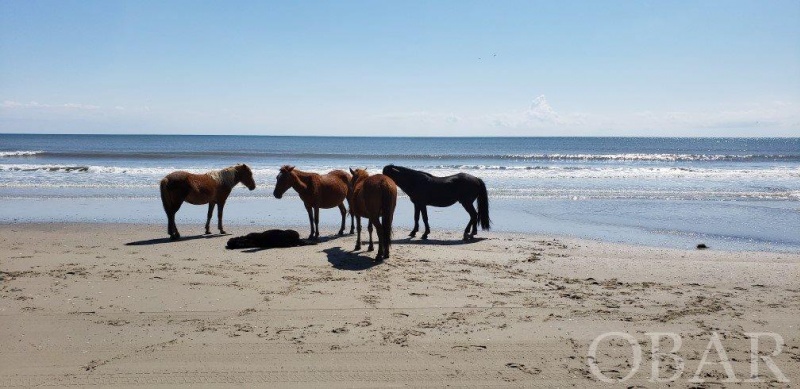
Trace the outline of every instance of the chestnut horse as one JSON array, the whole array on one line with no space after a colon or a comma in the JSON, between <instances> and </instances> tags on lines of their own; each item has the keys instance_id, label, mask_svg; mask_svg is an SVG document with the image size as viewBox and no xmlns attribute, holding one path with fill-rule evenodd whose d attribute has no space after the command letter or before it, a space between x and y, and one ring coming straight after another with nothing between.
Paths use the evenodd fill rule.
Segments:
<instances>
[{"instance_id":1,"label":"chestnut horse","mask_svg":"<svg viewBox=\"0 0 800 389\"><path fill-rule=\"evenodd\" d=\"M342 170L334 170L322 175L316 173L300 171L293 166L285 165L280 168L273 194L275 198L281 199L284 193L291 187L297 192L304 203L309 219L311 232L308 239L314 239L319 237L319 208L328 209L338 206L342 219L338 235L344 235L347 211L344 205L345 199L350 204L348 185L351 176ZM350 234L354 233L353 217L351 214L351 225Z\"/></svg>"},{"instance_id":2,"label":"chestnut horse","mask_svg":"<svg viewBox=\"0 0 800 389\"><path fill-rule=\"evenodd\" d=\"M397 199L397 187L392 179L382 174L370 175L363 169L350 170L352 177L350 186L352 195L351 211L357 218L357 239L355 250L361 250L361 216L369 219L368 229L370 241L368 251L373 251L372 232L373 225L376 230L378 238L378 252L375 260L379 261L389 257L389 249L391 244L392 228L392 221Z\"/></svg>"},{"instance_id":3,"label":"chestnut horse","mask_svg":"<svg viewBox=\"0 0 800 389\"><path fill-rule=\"evenodd\" d=\"M204 174L195 174L184 171L176 171L169 174L160 181L160 190L163 206L168 218L168 233L173 241L179 239L180 235L175 224L175 215L184 201L196 205L209 204L205 233L210 234L210 222L215 205L218 204L218 226L220 233L225 234L222 223L223 211L226 200L235 185L241 182L250 190L254 190L256 185L253 179L251 170L246 164L240 164L217 171L211 171Z\"/></svg>"}]
</instances>

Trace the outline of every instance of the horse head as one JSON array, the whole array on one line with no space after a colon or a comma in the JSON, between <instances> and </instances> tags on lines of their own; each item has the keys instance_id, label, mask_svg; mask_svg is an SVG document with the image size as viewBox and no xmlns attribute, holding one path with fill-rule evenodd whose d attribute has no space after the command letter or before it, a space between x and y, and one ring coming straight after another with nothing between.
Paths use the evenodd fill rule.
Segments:
<instances>
[{"instance_id":1,"label":"horse head","mask_svg":"<svg viewBox=\"0 0 800 389\"><path fill-rule=\"evenodd\" d=\"M358 182L359 182L367 178L369 175L366 170L367 169L360 169L358 168L354 170L355 169L349 168L350 172L352 176L351 181L349 187L350 185L351 192L353 188L354 189Z\"/></svg>"},{"instance_id":2,"label":"horse head","mask_svg":"<svg viewBox=\"0 0 800 389\"><path fill-rule=\"evenodd\" d=\"M280 168L279 173L276 178L276 183L273 195L276 199L281 199L284 193L294 184L295 178L292 172L295 167L289 165L285 165Z\"/></svg>"},{"instance_id":3,"label":"horse head","mask_svg":"<svg viewBox=\"0 0 800 389\"><path fill-rule=\"evenodd\" d=\"M409 177L405 173L402 168L391 164L387 165L383 168L382 174L387 176L393 180L398 185L402 187L407 187L406 183L407 183Z\"/></svg>"},{"instance_id":4,"label":"horse head","mask_svg":"<svg viewBox=\"0 0 800 389\"><path fill-rule=\"evenodd\" d=\"M390 178L394 175L400 172L399 171L395 165L391 164L385 166L384 167L382 171L382 174L389 176Z\"/></svg>"},{"instance_id":5,"label":"horse head","mask_svg":"<svg viewBox=\"0 0 800 389\"><path fill-rule=\"evenodd\" d=\"M256 186L251 169L245 164L241 164L236 166L236 179L243 184L250 190L254 190Z\"/></svg>"}]
</instances>

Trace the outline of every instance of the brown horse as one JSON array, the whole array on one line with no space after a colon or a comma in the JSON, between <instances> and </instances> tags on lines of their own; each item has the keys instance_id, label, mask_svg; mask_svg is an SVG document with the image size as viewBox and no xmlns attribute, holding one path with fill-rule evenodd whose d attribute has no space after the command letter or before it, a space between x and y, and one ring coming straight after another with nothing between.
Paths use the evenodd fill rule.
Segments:
<instances>
[{"instance_id":1,"label":"brown horse","mask_svg":"<svg viewBox=\"0 0 800 389\"><path fill-rule=\"evenodd\" d=\"M392 222L397 199L397 187L392 179L382 174L370 175L363 169L350 170L352 177L350 186L352 195L351 211L357 218L357 242L354 250L361 250L361 217L366 217L369 221L368 228L370 241L368 251L373 251L372 232L373 225L376 230L378 238L378 252L376 257L378 261L389 257L389 249L391 244Z\"/></svg>"},{"instance_id":2,"label":"brown horse","mask_svg":"<svg viewBox=\"0 0 800 389\"><path fill-rule=\"evenodd\" d=\"M324 175L297 170L294 166L285 165L280 168L273 194L275 198L281 199L284 193L291 187L298 193L304 204L308 214L311 232L308 239L314 239L319 237L319 208L328 209L338 206L342 219L338 235L344 235L347 211L344 205L345 200L350 204L348 185L351 176L342 170L333 170ZM353 217L351 214L351 225L350 234L354 233Z\"/></svg>"},{"instance_id":3,"label":"brown horse","mask_svg":"<svg viewBox=\"0 0 800 389\"><path fill-rule=\"evenodd\" d=\"M205 233L210 234L210 222L215 205L218 204L218 227L221 233L225 233L222 222L223 210L226 200L235 185L241 182L250 190L255 189L255 183L252 176L252 170L246 165L240 164L217 171L211 171L204 174L194 174L184 171L177 171L169 174L161 180L160 185L161 199L168 218L168 233L173 241L179 239L180 235L175 224L175 215L184 201L196 205L209 204L207 220L205 227Z\"/></svg>"}]
</instances>

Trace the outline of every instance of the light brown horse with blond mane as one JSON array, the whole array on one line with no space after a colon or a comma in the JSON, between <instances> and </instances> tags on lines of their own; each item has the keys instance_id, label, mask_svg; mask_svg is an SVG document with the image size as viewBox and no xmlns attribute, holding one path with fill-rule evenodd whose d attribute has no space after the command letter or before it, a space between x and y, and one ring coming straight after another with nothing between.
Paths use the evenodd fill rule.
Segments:
<instances>
[{"instance_id":1,"label":"light brown horse with blond mane","mask_svg":"<svg viewBox=\"0 0 800 389\"><path fill-rule=\"evenodd\" d=\"M351 176L342 170L334 170L322 175L311 172L303 172L290 165L285 165L280 168L273 194L275 198L281 199L283 195L290 187L294 189L302 200L308 213L311 231L308 239L315 239L319 237L319 208L328 209L338 206L342 218L341 225L338 235L344 235L347 211L344 205L345 200L350 204L348 185ZM351 214L351 225L350 234L354 233L353 217Z\"/></svg>"},{"instance_id":2,"label":"light brown horse with blond mane","mask_svg":"<svg viewBox=\"0 0 800 389\"><path fill-rule=\"evenodd\" d=\"M225 234L222 222L224 205L234 186L241 182L250 190L254 190L256 185L253 179L251 170L246 164L240 164L217 171L211 171L204 174L195 174L184 171L176 171L169 174L160 181L160 191L163 206L168 218L168 232L170 239L175 240L181 238L175 223L175 215L184 201L196 205L209 204L207 218L205 226L205 233L210 234L210 222L215 205L218 205L218 226L220 233Z\"/></svg>"},{"instance_id":3,"label":"light brown horse with blond mane","mask_svg":"<svg viewBox=\"0 0 800 389\"><path fill-rule=\"evenodd\" d=\"M350 212L357 217L357 239L355 250L361 250L361 217L368 217L369 246L367 251L373 251L372 230L374 225L378 238L378 252L375 260L379 261L389 257L389 249L391 244L392 228L392 221L397 199L397 187L392 179L382 174L369 175L365 169L350 169L352 176L350 187L352 195Z\"/></svg>"}]
</instances>

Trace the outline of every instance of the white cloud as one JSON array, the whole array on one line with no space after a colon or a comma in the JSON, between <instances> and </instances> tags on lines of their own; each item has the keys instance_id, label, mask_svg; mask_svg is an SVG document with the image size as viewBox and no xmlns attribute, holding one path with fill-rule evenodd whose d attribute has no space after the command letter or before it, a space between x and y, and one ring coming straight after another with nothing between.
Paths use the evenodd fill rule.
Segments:
<instances>
[{"instance_id":1,"label":"white cloud","mask_svg":"<svg viewBox=\"0 0 800 389\"><path fill-rule=\"evenodd\" d=\"M763 134L800 136L800 109L797 104L777 101L765 104L748 104L735 109L730 107L717 111L678 111L656 112L651 111L614 114L606 114L571 112L560 112L553 108L543 94L534 99L527 109L479 115L461 115L426 112L398 113L379 116L389 128L404 128L424 134L439 130L440 135L604 135L674 136L711 135L749 136Z\"/></svg>"},{"instance_id":2,"label":"white cloud","mask_svg":"<svg viewBox=\"0 0 800 389\"><path fill-rule=\"evenodd\" d=\"M84 110L96 110L101 108L100 106L94 105L74 103L54 104L45 104L34 101L24 103L8 100L6 100L0 103L0 108L13 109L61 109Z\"/></svg>"},{"instance_id":3,"label":"white cloud","mask_svg":"<svg viewBox=\"0 0 800 389\"><path fill-rule=\"evenodd\" d=\"M479 121L484 121L495 127L518 128L529 128L533 129L538 128L560 126L570 123L569 118L565 118L554 110L548 102L545 95L540 95L532 101L528 109L519 111L491 114L476 118Z\"/></svg>"},{"instance_id":4,"label":"white cloud","mask_svg":"<svg viewBox=\"0 0 800 389\"><path fill-rule=\"evenodd\" d=\"M794 102L778 101L762 103L750 103L713 110L681 111L648 111L609 114L562 111L541 94L526 107L499 112L448 112L422 111L398 112L375 115L361 115L354 113L320 112L310 115L299 109L295 112L255 112L245 109L178 110L144 106L103 106L79 103L63 103L59 104L5 100L0 103L0 132L27 132L41 128L51 131L67 131L82 132L94 127L101 132L147 131L154 133L231 133L320 135L334 133L345 135L452 136L560 136L602 135L663 136L800 136L800 105Z\"/></svg>"}]
</instances>

